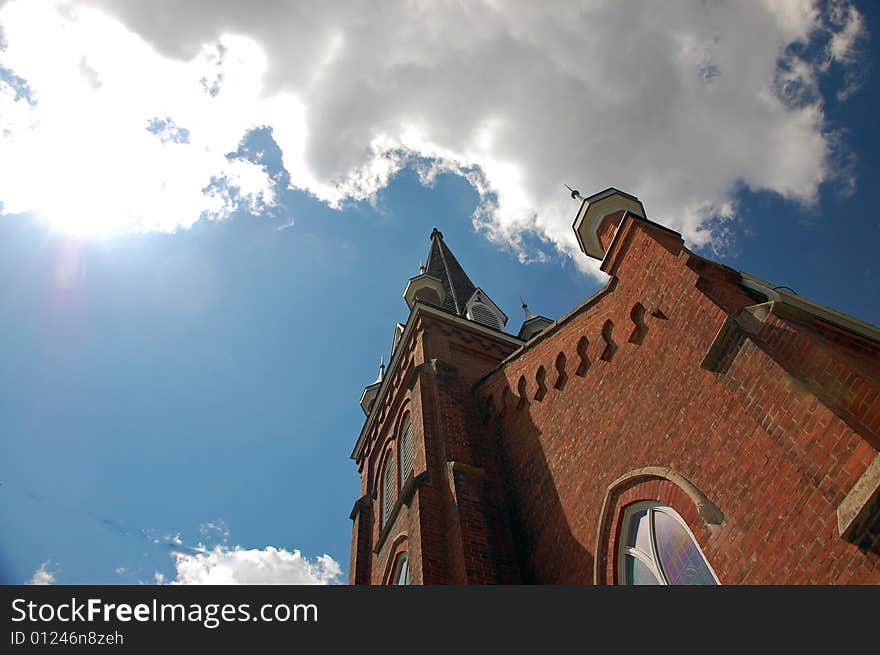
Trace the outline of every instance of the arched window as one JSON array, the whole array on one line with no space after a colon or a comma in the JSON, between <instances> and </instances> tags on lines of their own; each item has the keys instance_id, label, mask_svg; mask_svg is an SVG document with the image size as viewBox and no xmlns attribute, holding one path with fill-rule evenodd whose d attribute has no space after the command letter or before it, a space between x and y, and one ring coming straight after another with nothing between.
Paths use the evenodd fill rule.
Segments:
<instances>
[{"instance_id":1,"label":"arched window","mask_svg":"<svg viewBox=\"0 0 880 655\"><path fill-rule=\"evenodd\" d=\"M618 567L618 580L620 584L641 585L718 585L718 580L704 556L692 533L681 518L672 508L653 502L641 502L627 508L622 519Z\"/></svg>"},{"instance_id":2,"label":"arched window","mask_svg":"<svg viewBox=\"0 0 880 655\"><path fill-rule=\"evenodd\" d=\"M391 579L391 585L410 585L410 572L407 553L400 554Z\"/></svg>"},{"instance_id":3,"label":"arched window","mask_svg":"<svg viewBox=\"0 0 880 655\"><path fill-rule=\"evenodd\" d=\"M411 426L411 418L408 414L401 429L400 446L400 466L399 483L401 487L405 484L412 470L413 464L413 442Z\"/></svg>"},{"instance_id":4,"label":"arched window","mask_svg":"<svg viewBox=\"0 0 880 655\"><path fill-rule=\"evenodd\" d=\"M387 522L396 499L395 470L395 463L394 450L389 451L383 471L382 484L381 513L381 527L384 527Z\"/></svg>"}]
</instances>

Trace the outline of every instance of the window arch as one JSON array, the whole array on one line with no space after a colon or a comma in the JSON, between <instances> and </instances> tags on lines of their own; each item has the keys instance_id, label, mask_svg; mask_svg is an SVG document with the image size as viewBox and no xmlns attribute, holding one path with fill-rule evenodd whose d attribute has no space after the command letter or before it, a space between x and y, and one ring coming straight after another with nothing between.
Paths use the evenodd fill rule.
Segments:
<instances>
[{"instance_id":1,"label":"window arch","mask_svg":"<svg viewBox=\"0 0 880 655\"><path fill-rule=\"evenodd\" d=\"M620 542L618 557L618 583L630 585L719 585L717 577L703 554L692 533L681 517L671 508L656 502L646 501L629 506L624 512L621 523Z\"/></svg>"},{"instance_id":2,"label":"window arch","mask_svg":"<svg viewBox=\"0 0 880 655\"><path fill-rule=\"evenodd\" d=\"M406 482L413 468L413 444L411 414L408 414L404 420L399 441L399 447L400 455L399 460L400 464L399 477L399 485L402 487Z\"/></svg>"},{"instance_id":3,"label":"window arch","mask_svg":"<svg viewBox=\"0 0 880 655\"><path fill-rule=\"evenodd\" d=\"M396 499L395 468L395 458L394 449L388 451L382 474L381 517L380 529L385 526L390 515Z\"/></svg>"},{"instance_id":4,"label":"window arch","mask_svg":"<svg viewBox=\"0 0 880 655\"><path fill-rule=\"evenodd\" d=\"M390 582L391 585L411 585L409 563L408 558L408 554L405 552L398 557Z\"/></svg>"}]
</instances>

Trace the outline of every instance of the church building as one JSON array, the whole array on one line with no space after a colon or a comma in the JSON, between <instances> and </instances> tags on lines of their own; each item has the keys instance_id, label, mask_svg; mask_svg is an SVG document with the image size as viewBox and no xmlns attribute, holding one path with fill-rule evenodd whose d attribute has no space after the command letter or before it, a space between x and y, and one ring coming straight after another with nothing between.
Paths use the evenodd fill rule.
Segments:
<instances>
[{"instance_id":1,"label":"church building","mask_svg":"<svg viewBox=\"0 0 880 655\"><path fill-rule=\"evenodd\" d=\"M350 583L359 584L877 584L880 575L880 329L689 251L680 234L650 220L638 198L612 188L585 199L573 192L580 204L573 227L584 255L600 260L608 284L560 318L535 316L523 302L525 320L516 334L507 331L508 317L470 277L435 227L425 266L404 287L409 320L395 327L389 363L359 399L367 418L351 453L361 477L360 497L354 504Z\"/></svg>"}]
</instances>

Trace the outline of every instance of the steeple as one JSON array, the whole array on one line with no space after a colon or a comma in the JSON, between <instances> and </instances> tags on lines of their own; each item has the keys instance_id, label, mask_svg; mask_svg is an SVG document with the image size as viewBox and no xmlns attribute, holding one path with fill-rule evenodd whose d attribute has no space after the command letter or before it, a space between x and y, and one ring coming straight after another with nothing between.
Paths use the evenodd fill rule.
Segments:
<instances>
[{"instance_id":1,"label":"steeple","mask_svg":"<svg viewBox=\"0 0 880 655\"><path fill-rule=\"evenodd\" d=\"M507 510L498 503L504 492L483 470L494 471L495 454L483 448L494 441L481 424L460 434L456 427L485 414L483 405L470 392L476 382L524 343L505 329L507 318L486 292L474 284L437 229L430 232L428 258L416 269L421 252L412 253L403 296L408 307L406 322L395 324L391 353L385 372L362 392L361 403L366 418L352 454L361 475L361 494L350 515L354 523L350 582L363 584L406 583L410 571L413 583L470 582L482 584L518 582L513 543L507 536ZM422 530L426 520L440 529Z\"/></svg>"},{"instance_id":2,"label":"steeple","mask_svg":"<svg viewBox=\"0 0 880 655\"><path fill-rule=\"evenodd\" d=\"M420 267L420 275L410 279L403 295L411 309L417 300L422 300L436 305L451 313L494 329L503 331L508 319L504 313L481 288L475 286L445 242L442 233L434 226L430 236L431 244L426 264Z\"/></svg>"},{"instance_id":3,"label":"steeple","mask_svg":"<svg viewBox=\"0 0 880 655\"><path fill-rule=\"evenodd\" d=\"M430 236L431 245L425 268L428 275L440 280L445 292L443 307L460 316L464 316L466 312L466 305L476 290L476 286L472 282L444 241L442 233L435 226Z\"/></svg>"}]
</instances>

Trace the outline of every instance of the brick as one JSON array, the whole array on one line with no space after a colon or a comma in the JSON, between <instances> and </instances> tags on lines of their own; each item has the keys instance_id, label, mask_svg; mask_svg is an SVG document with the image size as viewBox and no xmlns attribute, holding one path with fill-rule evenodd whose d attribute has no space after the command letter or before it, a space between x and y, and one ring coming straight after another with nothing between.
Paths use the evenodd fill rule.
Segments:
<instances>
[{"instance_id":1,"label":"brick","mask_svg":"<svg viewBox=\"0 0 880 655\"><path fill-rule=\"evenodd\" d=\"M394 442L401 414L413 413L414 472L427 474L408 505L402 505L382 544L378 501L364 507L354 521L351 581L381 584L400 549L408 550L414 582L431 584L546 583L586 584L614 582L621 512L631 503L646 499L672 506L685 521L723 584L864 584L880 582L880 556L862 552L837 534L835 509L880 447L880 349L835 327L772 313L756 335L731 340L715 371L700 367L723 325L756 301L739 285L736 273L683 250L677 254L641 222L624 219L615 238L610 289L522 348L441 316L424 316L407 345L413 354L390 374L401 381L387 392L385 416L357 463L362 476L362 495L375 495L383 449ZM634 327L630 312L637 302L644 306L646 331L639 344L627 341ZM695 504L695 492L723 514L722 525L708 523ZM605 321L612 321L616 350L610 359L602 360ZM605 498L611 482L636 470L655 471L631 478ZM590 365L578 376L579 344L585 336ZM556 386L558 353L565 354L566 384ZM547 392L536 401L536 374L544 366ZM526 379L526 399L517 410L520 378ZM608 513L601 522L600 511L607 500ZM608 223L603 238L614 236ZM415 375L411 388L402 382Z\"/></svg>"}]
</instances>

